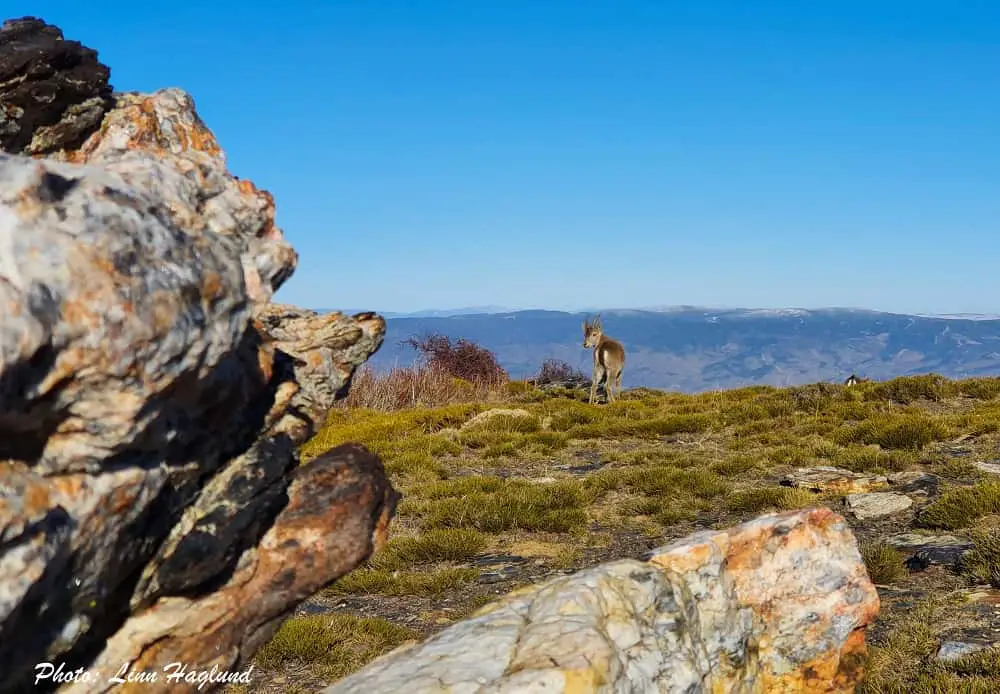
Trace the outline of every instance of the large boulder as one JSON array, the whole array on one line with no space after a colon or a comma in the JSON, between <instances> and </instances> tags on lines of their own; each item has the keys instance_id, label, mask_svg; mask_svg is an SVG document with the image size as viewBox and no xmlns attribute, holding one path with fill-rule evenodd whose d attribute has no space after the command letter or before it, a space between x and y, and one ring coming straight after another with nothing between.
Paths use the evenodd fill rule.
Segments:
<instances>
[{"instance_id":1,"label":"large boulder","mask_svg":"<svg viewBox=\"0 0 1000 694\"><path fill-rule=\"evenodd\" d=\"M627 692L769 694L849 694L863 677L866 654L865 631L877 613L880 601L864 567L854 536L843 518L826 508L763 516L731 530L700 532L652 552L644 561L626 560L608 563L511 594L418 645L404 646L324 690L323 694L405 691L414 694L437 692Z\"/></svg>"},{"instance_id":2,"label":"large boulder","mask_svg":"<svg viewBox=\"0 0 1000 694\"><path fill-rule=\"evenodd\" d=\"M330 315L269 303L274 291L293 273L298 258L275 224L272 198L227 172L223 153L184 92L172 88L148 95L118 94L84 138L55 139L52 128L66 119L27 101L3 102L0 129L7 149L46 157L0 154L0 673L0 691L50 691L57 685L50 677L32 687L39 663L59 664L65 673L84 666L92 678L71 685L91 693L121 686L109 678L123 665L156 671L175 661L200 670L242 668L299 603L361 562L383 541L397 498L377 457L357 445L340 446L301 466L296 450L322 423L334 400L345 392L353 373L382 343L386 324L377 314ZM27 81L49 74L50 91L62 99L74 77L63 74L94 53L62 38L58 30L33 20L5 24L0 45L0 84L21 64ZM198 684L180 682L171 691L197 691ZM81 91L65 101L93 98Z\"/></svg>"}]
</instances>

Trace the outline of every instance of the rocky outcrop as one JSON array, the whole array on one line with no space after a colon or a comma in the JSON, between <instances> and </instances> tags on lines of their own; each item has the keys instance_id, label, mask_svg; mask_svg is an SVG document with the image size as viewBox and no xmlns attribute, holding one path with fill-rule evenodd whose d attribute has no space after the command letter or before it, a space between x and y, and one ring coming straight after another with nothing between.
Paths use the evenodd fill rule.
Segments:
<instances>
[{"instance_id":1,"label":"rocky outcrop","mask_svg":"<svg viewBox=\"0 0 1000 694\"><path fill-rule=\"evenodd\" d=\"M36 663L59 663L67 673L84 666L94 679L69 685L69 691L107 691L122 686L109 679L126 662L136 672L180 662L193 669L242 667L299 602L359 564L382 542L397 499L378 458L359 446L344 445L300 466L296 450L321 425L335 398L344 393L356 368L381 346L386 324L377 314L327 315L269 303L273 293L293 272L298 259L275 224L271 196L228 174L220 147L196 114L191 97L172 88L149 95L120 94L82 143L54 132L84 133L87 128L64 128L68 111L34 111L30 101L4 101L0 130L9 151L48 155L44 158L0 155L0 512L0 692L54 690L51 678L32 687ZM97 65L93 52L63 40L56 28L24 21L5 24L0 50L1 90L18 86L10 71L22 64L21 85L46 76L58 100L81 102L63 83L84 87L73 66ZM197 691L198 684L178 682L169 691ZM62 56L46 67L46 55Z\"/></svg>"},{"instance_id":2,"label":"rocky outcrop","mask_svg":"<svg viewBox=\"0 0 1000 694\"><path fill-rule=\"evenodd\" d=\"M869 579L854 538L844 519L826 508L764 516L731 530L701 532L652 552L644 561L616 561L516 592L418 645L406 646L375 661L362 670L324 690L324 694L356 692L542 692L640 692L849 693L862 678L866 656L865 631L879 609L879 598Z\"/></svg>"},{"instance_id":3,"label":"rocky outcrop","mask_svg":"<svg viewBox=\"0 0 1000 694\"><path fill-rule=\"evenodd\" d=\"M82 46L79 42L65 40L61 30L38 19L28 17L5 22L0 29L0 150L13 153L43 154L75 146L98 127L111 102L110 69L98 61L96 51Z\"/></svg>"}]
</instances>

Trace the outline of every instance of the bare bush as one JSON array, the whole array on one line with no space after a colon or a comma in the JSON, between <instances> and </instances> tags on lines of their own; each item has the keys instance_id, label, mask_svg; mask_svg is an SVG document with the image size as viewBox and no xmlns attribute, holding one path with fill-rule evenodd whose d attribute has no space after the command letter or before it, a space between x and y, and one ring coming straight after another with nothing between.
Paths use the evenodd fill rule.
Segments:
<instances>
[{"instance_id":1,"label":"bare bush","mask_svg":"<svg viewBox=\"0 0 1000 694\"><path fill-rule=\"evenodd\" d=\"M538 374L533 379L534 383L542 384L564 382L582 382L587 380L583 373L566 362L558 359L550 358L543 362Z\"/></svg>"},{"instance_id":2,"label":"bare bush","mask_svg":"<svg viewBox=\"0 0 1000 694\"><path fill-rule=\"evenodd\" d=\"M500 365L495 355L489 350L462 337L453 343L449 337L438 334L433 334L422 337L412 337L402 342L416 350L424 359L427 367L432 370L437 370L477 385L487 385L494 386L508 381L508 374Z\"/></svg>"}]
</instances>

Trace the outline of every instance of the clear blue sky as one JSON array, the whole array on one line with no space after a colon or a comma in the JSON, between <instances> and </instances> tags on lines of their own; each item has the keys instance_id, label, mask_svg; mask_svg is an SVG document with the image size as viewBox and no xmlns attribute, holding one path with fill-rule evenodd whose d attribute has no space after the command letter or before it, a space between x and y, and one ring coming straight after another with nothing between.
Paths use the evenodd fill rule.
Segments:
<instances>
[{"instance_id":1,"label":"clear blue sky","mask_svg":"<svg viewBox=\"0 0 1000 694\"><path fill-rule=\"evenodd\" d=\"M666 304L772 307L854 306L913 312L1000 312L1000 2L802 2L571 0L268 2L94 3L14 0L5 4L6 17L36 13L100 52L118 90L188 89L229 156L230 169L275 193L279 223L301 254L300 267L277 299L314 307L408 310L490 304L514 307L620 307Z\"/></svg>"}]
</instances>

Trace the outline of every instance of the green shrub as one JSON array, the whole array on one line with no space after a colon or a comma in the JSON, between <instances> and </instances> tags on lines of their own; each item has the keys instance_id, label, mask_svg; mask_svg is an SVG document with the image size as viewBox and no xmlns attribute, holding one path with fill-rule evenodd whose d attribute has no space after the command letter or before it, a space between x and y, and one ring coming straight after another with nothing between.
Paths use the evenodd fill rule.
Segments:
<instances>
[{"instance_id":1,"label":"green shrub","mask_svg":"<svg viewBox=\"0 0 1000 694\"><path fill-rule=\"evenodd\" d=\"M955 529L968 527L978 519L988 514L1000 512L1000 482L984 482L972 487L953 489L944 493L939 499L926 507L918 515L918 524L928 528Z\"/></svg>"}]
</instances>

